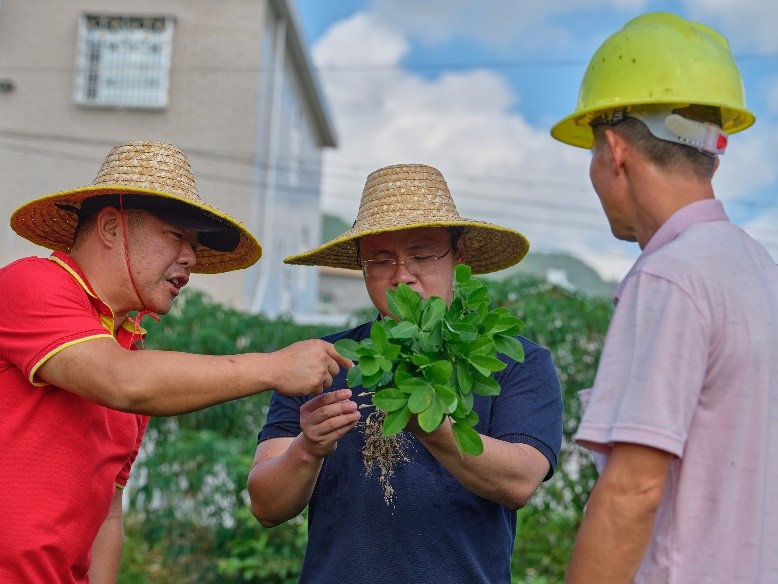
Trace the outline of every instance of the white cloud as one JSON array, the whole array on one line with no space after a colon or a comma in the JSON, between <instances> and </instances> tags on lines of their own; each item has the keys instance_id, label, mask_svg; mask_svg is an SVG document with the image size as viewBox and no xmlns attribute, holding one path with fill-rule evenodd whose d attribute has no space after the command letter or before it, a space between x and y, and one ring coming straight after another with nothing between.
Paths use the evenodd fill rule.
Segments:
<instances>
[{"instance_id":1,"label":"white cloud","mask_svg":"<svg viewBox=\"0 0 778 584\"><path fill-rule=\"evenodd\" d=\"M558 143L549 137L548 127L531 124L520 111L522 99L500 74L487 70L451 71L435 77L422 76L399 66L411 49L410 37L424 35L435 43L460 34L499 44L542 29L545 39L570 38L575 34L550 21L560 10L585 11L591 19L594 7L621 10L644 9L647 3L637 0L588 0L584 3L572 0L559 3L504 0L476 3L454 0L445 3L398 0L374 0L370 12L357 13L333 26L313 47L314 62L327 71L322 80L339 136L339 148L325 153L324 210L352 222L366 175L379 167L402 162L420 162L438 167L447 178L461 215L517 228L529 237L534 251L564 250L581 258L610 280L622 278L639 252L637 245L614 240L588 178L588 153ZM777 138L769 126L756 128L733 138L715 180L716 191L729 203L740 204L774 184L777 178L771 158ZM729 2L686 1L700 20L728 19ZM746 14L760 4L757 0L748 0ZM365 63L381 64L373 70L363 70ZM358 73L347 69L351 64L360 66ZM757 217L749 217L749 222L761 226ZM736 29L717 27L726 34Z\"/></svg>"},{"instance_id":2,"label":"white cloud","mask_svg":"<svg viewBox=\"0 0 778 584\"><path fill-rule=\"evenodd\" d=\"M369 15L359 14L333 27L314 47L313 56L319 66L330 68L323 80L341 140L338 149L327 152L323 203L326 211L350 221L356 216L359 197L367 174L380 167L403 162L428 163L440 169L448 181L461 215L515 228L528 236L535 250L567 250L585 258L612 279L622 275L631 261L623 249L596 254L586 249L591 245L611 245L608 227L588 179L588 152L561 145L549 137L547 128L535 128L513 109L520 99L501 76L486 70L446 73L433 80L393 67L351 76L346 70L333 75L330 67L347 63L350 56L358 53L362 62L398 63L405 51L404 37Z\"/></svg>"},{"instance_id":3,"label":"white cloud","mask_svg":"<svg viewBox=\"0 0 778 584\"><path fill-rule=\"evenodd\" d=\"M684 4L688 7L691 18L703 22L716 29L726 36L736 52L739 47L750 48L764 52L773 52L778 51L778 36L775 32L778 21L778 4L772 0L743 0L736 2L729 0L685 0Z\"/></svg>"},{"instance_id":4,"label":"white cloud","mask_svg":"<svg viewBox=\"0 0 778 584\"><path fill-rule=\"evenodd\" d=\"M721 163L714 179L714 185L718 197L725 201L752 200L755 192L760 191L774 184L778 178L778 171L775 165L775 146L778 142L778 132L773 128L756 126L751 129L731 136L727 151L721 158Z\"/></svg>"}]
</instances>

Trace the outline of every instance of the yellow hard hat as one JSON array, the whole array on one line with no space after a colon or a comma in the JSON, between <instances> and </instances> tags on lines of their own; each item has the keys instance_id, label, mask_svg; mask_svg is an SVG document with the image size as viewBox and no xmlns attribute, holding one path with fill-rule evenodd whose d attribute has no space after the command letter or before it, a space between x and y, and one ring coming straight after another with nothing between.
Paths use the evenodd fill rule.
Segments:
<instances>
[{"instance_id":1,"label":"yellow hard hat","mask_svg":"<svg viewBox=\"0 0 778 584\"><path fill-rule=\"evenodd\" d=\"M624 108L628 114L631 106L664 104L671 106L705 105L721 108L722 129L730 134L749 128L755 121L754 115L746 109L743 82L727 41L722 35L709 27L666 12L653 12L634 18L604 42L593 56L583 77L575 111L552 127L551 134L557 140L578 147L591 148L593 144L592 120L617 108Z\"/></svg>"}]
</instances>

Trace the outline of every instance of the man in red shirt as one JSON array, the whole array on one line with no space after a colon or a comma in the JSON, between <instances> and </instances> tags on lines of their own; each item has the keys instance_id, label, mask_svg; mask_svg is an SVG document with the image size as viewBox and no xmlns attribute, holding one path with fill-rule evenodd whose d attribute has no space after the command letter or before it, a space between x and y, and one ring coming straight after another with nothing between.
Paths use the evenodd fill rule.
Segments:
<instances>
[{"instance_id":1,"label":"man in red shirt","mask_svg":"<svg viewBox=\"0 0 778 584\"><path fill-rule=\"evenodd\" d=\"M0 325L0 582L114 582L117 576L123 538L121 496L150 415L176 415L271 389L289 395L317 394L330 385L340 366L352 365L322 340L303 341L272 353L217 356L137 349L145 333L138 324L144 314L166 314L192 272L219 273L250 266L260 258L261 248L253 236L238 222L200 199L186 155L173 146L155 142L132 142L112 148L92 185L38 198L15 211L10 224L21 237L56 251L48 258L26 257L0 269L0 296L6 309Z\"/></svg>"}]
</instances>

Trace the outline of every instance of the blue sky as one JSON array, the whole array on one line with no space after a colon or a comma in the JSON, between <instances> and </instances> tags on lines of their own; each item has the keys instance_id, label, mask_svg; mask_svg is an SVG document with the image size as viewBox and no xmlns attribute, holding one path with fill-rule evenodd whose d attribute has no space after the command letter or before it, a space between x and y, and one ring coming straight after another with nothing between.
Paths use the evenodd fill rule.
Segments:
<instances>
[{"instance_id":1,"label":"blue sky","mask_svg":"<svg viewBox=\"0 0 778 584\"><path fill-rule=\"evenodd\" d=\"M326 151L322 201L325 211L353 221L366 174L382 166L403 162L432 164L444 172L462 216L499 223L526 233L535 251L563 251L577 255L609 279L621 278L639 253L638 245L614 240L588 179L589 152L555 142L549 135L550 126L573 110L584 69L597 46L631 18L647 11L667 10L712 26L727 36L744 78L748 105L758 118L755 127L733 137L714 181L717 196L724 201L731 218L761 241L778 261L778 167L774 160L778 142L778 4L771 0L688 0L677 2L629 0L481 0L295 0L297 11L338 134L338 148Z\"/></svg>"}]
</instances>

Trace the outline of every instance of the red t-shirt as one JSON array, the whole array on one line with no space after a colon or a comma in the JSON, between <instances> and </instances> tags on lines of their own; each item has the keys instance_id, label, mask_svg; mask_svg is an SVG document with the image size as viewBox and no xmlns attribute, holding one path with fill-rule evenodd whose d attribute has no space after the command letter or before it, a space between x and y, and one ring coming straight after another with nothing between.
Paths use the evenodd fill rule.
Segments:
<instances>
[{"instance_id":1,"label":"red t-shirt","mask_svg":"<svg viewBox=\"0 0 778 584\"><path fill-rule=\"evenodd\" d=\"M117 486L125 486L149 417L112 410L44 382L35 376L36 370L54 354L70 345L112 335L114 318L111 309L97 296L76 264L65 254L56 251L50 258L24 258L0 269L0 298L4 307L0 316L0 583L21 582L71 583L87 582L93 541L108 512ZM125 348L134 349L133 323L126 321L115 338Z\"/></svg>"}]
</instances>

